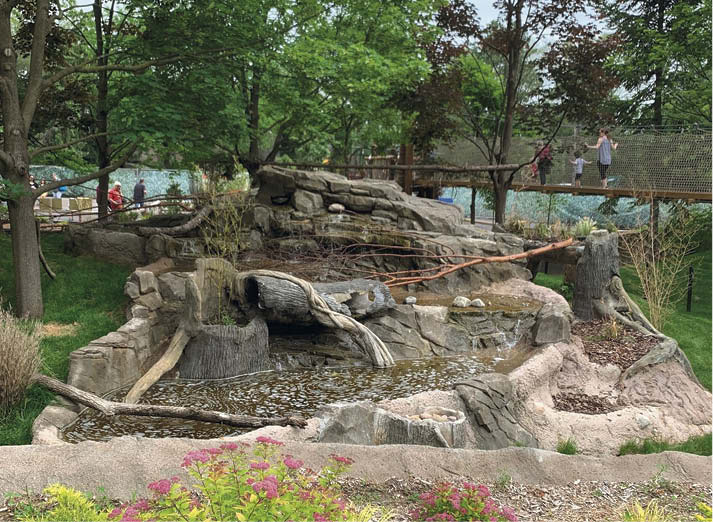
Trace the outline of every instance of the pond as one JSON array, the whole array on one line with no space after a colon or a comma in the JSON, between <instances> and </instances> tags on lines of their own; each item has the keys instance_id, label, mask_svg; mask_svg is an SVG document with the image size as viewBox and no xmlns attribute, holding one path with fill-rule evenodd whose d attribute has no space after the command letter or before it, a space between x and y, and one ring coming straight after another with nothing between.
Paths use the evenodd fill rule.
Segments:
<instances>
[{"instance_id":1,"label":"pond","mask_svg":"<svg viewBox=\"0 0 713 522\"><path fill-rule=\"evenodd\" d=\"M236 414L271 417L299 414L306 418L313 417L321 406L340 401L382 400L410 396L424 391L449 390L454 382L467 379L482 373L495 371L504 373L521 364L531 353L527 347L509 349L480 350L463 356L397 361L394 367L383 369L359 367L343 368L303 369L264 372L222 380L204 381L170 380L159 381L144 395L143 403L179 406L190 406ZM85 410L76 421L63 430L63 439L74 443L86 440L104 441L117 436L130 435L154 438L166 437L217 438L241 433L240 429L223 425L178 419L125 416L107 417L94 410ZM128 387L110 392L105 398L120 401L128 391Z\"/></svg>"}]
</instances>

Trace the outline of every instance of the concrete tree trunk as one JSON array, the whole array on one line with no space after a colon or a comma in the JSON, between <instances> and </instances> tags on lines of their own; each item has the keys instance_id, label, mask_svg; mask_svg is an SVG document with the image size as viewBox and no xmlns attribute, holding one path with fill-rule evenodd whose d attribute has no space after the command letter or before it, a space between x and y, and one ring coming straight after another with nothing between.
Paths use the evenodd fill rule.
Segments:
<instances>
[{"instance_id":1,"label":"concrete tree trunk","mask_svg":"<svg viewBox=\"0 0 713 522\"><path fill-rule=\"evenodd\" d=\"M597 302L601 303L605 301L610 283L613 277L619 275L618 235L610 234L604 230L593 231L586 239L584 252L577 263L576 278L573 303L573 311L578 318L587 321L602 318L601 312L602 308L595 306Z\"/></svg>"}]
</instances>

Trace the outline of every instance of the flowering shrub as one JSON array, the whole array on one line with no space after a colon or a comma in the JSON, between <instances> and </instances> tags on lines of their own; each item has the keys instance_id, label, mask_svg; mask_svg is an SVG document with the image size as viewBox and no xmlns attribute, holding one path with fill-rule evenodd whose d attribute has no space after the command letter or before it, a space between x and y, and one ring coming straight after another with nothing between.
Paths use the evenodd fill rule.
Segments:
<instances>
[{"instance_id":1,"label":"flowering shrub","mask_svg":"<svg viewBox=\"0 0 713 522\"><path fill-rule=\"evenodd\" d=\"M303 467L303 462L289 455L278 455L278 449L283 443L267 437L258 437L256 445L252 448L248 444L226 443L217 448L191 451L184 458L182 465L197 482L197 491L192 491L182 485L178 477L156 481L148 485L152 498L120 506L109 513L108 520L115 522L135 522L147 520L193 521L206 520L236 520L240 521L269 520L330 521L346 520L354 515L339 496L339 491L334 480L351 466L351 459L332 455L328 465L318 473Z\"/></svg>"},{"instance_id":2,"label":"flowering shrub","mask_svg":"<svg viewBox=\"0 0 713 522\"><path fill-rule=\"evenodd\" d=\"M517 518L513 509L506 507L499 508L492 499L488 488L483 485L476 485L465 482L461 488L449 483L441 484L431 491L424 493L419 496L421 507L411 513L413 519L419 521L475 521L500 522L507 521L516 522Z\"/></svg>"}]
</instances>

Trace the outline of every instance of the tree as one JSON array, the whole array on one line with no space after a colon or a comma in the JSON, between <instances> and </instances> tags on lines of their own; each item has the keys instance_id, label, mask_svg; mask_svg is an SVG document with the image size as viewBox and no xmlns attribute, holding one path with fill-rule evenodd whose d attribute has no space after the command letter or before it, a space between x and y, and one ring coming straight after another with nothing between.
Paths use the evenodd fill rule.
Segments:
<instances>
[{"instance_id":1,"label":"tree","mask_svg":"<svg viewBox=\"0 0 713 522\"><path fill-rule=\"evenodd\" d=\"M344 158L352 155L355 139L369 141L399 126L398 114L382 109L394 86L418 79L427 72L411 34L420 17L432 10L432 0L424 0L397 4L372 1L342 1L337 4L316 0L309 2L253 0L239 4L226 3L222 22L212 21L196 10L195 3L190 6L190 16L207 22L185 26L186 37L202 39L204 32L239 47L242 54L208 64L210 75L206 75L204 68L185 66L179 70L165 70L146 77L155 80L155 93L166 93L160 104L164 109L162 117L181 133L181 140L188 145L184 156L200 163L212 161L219 155L224 163L232 163L233 158L253 175L263 162L273 161L281 154L297 155L307 149ZM160 11L147 21L150 28L161 24ZM210 2L211 12L222 3ZM219 114L221 118L205 118L206 114Z\"/></svg>"},{"instance_id":2,"label":"tree","mask_svg":"<svg viewBox=\"0 0 713 522\"><path fill-rule=\"evenodd\" d=\"M137 144L127 147L123 155L111 164L92 173L49 183L41 188L32 190L29 183L29 166L32 158L44 152L61 150L86 140L86 136L69 142L31 149L30 145L32 124L37 114L42 95L69 77L85 73L91 74L112 70L121 70L138 73L152 66L175 61L175 56L135 63L97 65L90 62L72 62L61 57L55 61L61 65L54 67L48 67L57 48L53 40L59 31L57 22L61 14L61 4L43 0L24 2L17 0L0 0L0 93L2 124L2 149L0 153L0 175L7 189L1 197L7 201L10 218L16 291L16 312L21 316L42 317L43 309L40 270L39 246L33 209L35 199L44 193L62 186L77 185L109 173L125 162L134 152ZM25 75L18 68L18 60L24 52L29 59L29 69Z\"/></svg>"},{"instance_id":3,"label":"tree","mask_svg":"<svg viewBox=\"0 0 713 522\"><path fill-rule=\"evenodd\" d=\"M622 2L610 0L596 0L595 4L599 12L622 41L621 46L610 62L611 69L620 79L623 86L632 94L621 116L632 123L662 125L668 122L675 123L690 122L711 123L711 0L627 0Z\"/></svg>"}]
</instances>

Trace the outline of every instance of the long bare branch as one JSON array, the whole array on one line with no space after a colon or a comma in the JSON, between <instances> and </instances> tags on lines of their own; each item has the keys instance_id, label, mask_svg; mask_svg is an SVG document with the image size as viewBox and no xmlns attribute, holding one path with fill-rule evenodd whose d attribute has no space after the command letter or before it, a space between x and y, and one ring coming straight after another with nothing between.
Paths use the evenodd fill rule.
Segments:
<instances>
[{"instance_id":1,"label":"long bare branch","mask_svg":"<svg viewBox=\"0 0 713 522\"><path fill-rule=\"evenodd\" d=\"M69 147L82 142L102 136L106 136L109 134L105 132L90 135L68 142L56 145L50 146L40 147L29 152L29 156L31 159L38 155L48 152L59 150Z\"/></svg>"},{"instance_id":2,"label":"long bare branch","mask_svg":"<svg viewBox=\"0 0 713 522\"><path fill-rule=\"evenodd\" d=\"M106 167L88 175L54 181L46 184L39 188L32 191L33 197L37 198L42 194L53 190L61 186L71 186L78 185L91 180L95 179L112 172L120 167L130 158L138 146L138 141L128 150L124 156L116 162Z\"/></svg>"},{"instance_id":3,"label":"long bare branch","mask_svg":"<svg viewBox=\"0 0 713 522\"><path fill-rule=\"evenodd\" d=\"M443 277L458 270L479 264L499 262L507 262L520 259L533 257L550 251L560 249L569 246L573 243L573 239L570 238L563 241L547 245L543 247L513 255L476 258L462 263L455 264L449 263L441 266L441 270L434 274L428 275L395 276L389 273L377 275L385 276L388 279L383 283L388 287L396 287L419 283Z\"/></svg>"},{"instance_id":4,"label":"long bare branch","mask_svg":"<svg viewBox=\"0 0 713 522\"><path fill-rule=\"evenodd\" d=\"M279 417L270 418L228 414L223 412L206 410L190 407L148 405L144 404L129 404L109 401L45 375L35 374L32 380L52 391L83 405L93 408L108 416L123 415L148 416L191 419L206 422L220 423L236 427L257 428L271 425L286 426L306 427L307 423L303 418L297 416Z\"/></svg>"}]
</instances>

